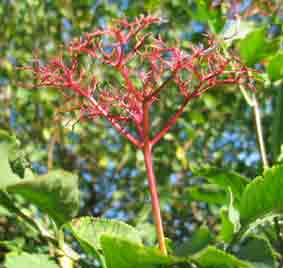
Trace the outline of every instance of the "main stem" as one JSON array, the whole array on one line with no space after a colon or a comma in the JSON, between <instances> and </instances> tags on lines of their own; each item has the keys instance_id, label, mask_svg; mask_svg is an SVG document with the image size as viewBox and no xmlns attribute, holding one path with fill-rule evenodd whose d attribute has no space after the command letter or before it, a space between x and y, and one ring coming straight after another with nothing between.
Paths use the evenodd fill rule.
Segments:
<instances>
[{"instance_id":1,"label":"main stem","mask_svg":"<svg viewBox=\"0 0 283 268\"><path fill-rule=\"evenodd\" d=\"M149 136L150 123L149 120L149 107L147 103L145 103L143 111L144 111L144 119L143 123L144 131L144 140L143 151L144 157L147 173L148 184L150 189L152 209L155 222L157 235L160 249L163 254L167 256L167 252L164 233L161 215L160 209L160 205L157 188L156 181L153 168L152 155L152 145Z\"/></svg>"}]
</instances>

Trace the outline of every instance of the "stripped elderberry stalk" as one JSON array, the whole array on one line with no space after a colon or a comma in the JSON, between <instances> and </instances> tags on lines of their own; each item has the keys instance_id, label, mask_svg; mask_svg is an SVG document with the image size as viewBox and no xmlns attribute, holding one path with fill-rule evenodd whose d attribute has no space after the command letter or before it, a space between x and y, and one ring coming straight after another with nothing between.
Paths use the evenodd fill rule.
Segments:
<instances>
[{"instance_id":1,"label":"stripped elderberry stalk","mask_svg":"<svg viewBox=\"0 0 283 268\"><path fill-rule=\"evenodd\" d=\"M75 108L79 109L82 117L86 116L90 119L101 117L110 122L113 127L139 150L143 152L151 198L152 207L160 250L167 255L158 195L152 160L152 149L159 141L175 124L184 111L186 105L193 99L198 97L211 88L226 84L240 84L249 80L249 70L234 56L224 53L216 41L209 39L207 47L191 46L185 51L177 47L168 46L160 36L156 37L152 32L146 31L152 25L161 23L160 19L150 16L141 16L130 22L124 19L114 21L112 25L103 29L98 29L70 43L63 54L42 64L40 60L36 58L33 66L23 68L31 72L36 80L36 87L50 87L57 88L63 95L69 103L73 103ZM152 134L151 112L160 100L160 96L173 87L178 90L178 97L182 97L182 102L178 109L156 133ZM102 72L100 76L91 70L86 68L79 60L83 55L88 57L91 63L102 71L115 73L118 81L105 83Z\"/></svg>"}]
</instances>

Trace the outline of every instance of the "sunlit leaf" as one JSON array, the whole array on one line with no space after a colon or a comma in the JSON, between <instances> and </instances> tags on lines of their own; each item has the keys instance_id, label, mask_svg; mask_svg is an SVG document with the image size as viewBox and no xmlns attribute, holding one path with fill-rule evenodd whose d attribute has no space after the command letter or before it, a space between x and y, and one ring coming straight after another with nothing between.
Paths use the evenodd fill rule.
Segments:
<instances>
[{"instance_id":1,"label":"sunlit leaf","mask_svg":"<svg viewBox=\"0 0 283 268\"><path fill-rule=\"evenodd\" d=\"M59 268L59 267L48 255L38 254L31 254L23 252L19 255L15 254L16 253L11 253L6 256L5 265L6 268L40 268Z\"/></svg>"},{"instance_id":2,"label":"sunlit leaf","mask_svg":"<svg viewBox=\"0 0 283 268\"><path fill-rule=\"evenodd\" d=\"M283 211L283 192L279 189L282 189L283 185L283 165L278 165L264 171L263 176L258 177L251 182L246 188L243 193L240 204L240 210L241 224L245 226L253 223L257 220L264 218L264 217L282 213Z\"/></svg>"},{"instance_id":3,"label":"sunlit leaf","mask_svg":"<svg viewBox=\"0 0 283 268\"><path fill-rule=\"evenodd\" d=\"M236 257L216 248L211 246L209 246L198 253L193 257L202 268L235 268L248 267L252 267L249 263L241 260L237 258Z\"/></svg>"},{"instance_id":4,"label":"sunlit leaf","mask_svg":"<svg viewBox=\"0 0 283 268\"><path fill-rule=\"evenodd\" d=\"M64 223L69 220L76 215L79 207L79 200L78 177L71 173L60 170L52 171L44 175L38 176L34 178L30 179L24 179L19 182L8 186L7 189L8 192L18 194L25 198L29 202L33 203L46 213L52 218L60 225Z\"/></svg>"}]
</instances>

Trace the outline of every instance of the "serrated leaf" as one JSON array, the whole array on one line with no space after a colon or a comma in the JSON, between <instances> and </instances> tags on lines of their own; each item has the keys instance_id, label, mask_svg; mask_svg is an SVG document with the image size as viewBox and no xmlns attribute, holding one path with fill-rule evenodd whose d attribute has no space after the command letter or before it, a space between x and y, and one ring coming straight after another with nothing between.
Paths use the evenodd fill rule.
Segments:
<instances>
[{"instance_id":1,"label":"serrated leaf","mask_svg":"<svg viewBox=\"0 0 283 268\"><path fill-rule=\"evenodd\" d=\"M207 226L202 226L192 235L191 239L190 239L186 241L175 249L174 252L177 256L181 256L185 257L194 254L204 248L211 242L215 239L212 233L208 228Z\"/></svg>"},{"instance_id":2,"label":"serrated leaf","mask_svg":"<svg viewBox=\"0 0 283 268\"><path fill-rule=\"evenodd\" d=\"M268 240L267 241L264 237L254 236L250 236L245 239L241 244L238 253L237 251L237 256L242 259L248 261L252 264L254 268L275 268L275 263L276 263L272 248Z\"/></svg>"},{"instance_id":3,"label":"serrated leaf","mask_svg":"<svg viewBox=\"0 0 283 268\"><path fill-rule=\"evenodd\" d=\"M183 262L183 260L176 257L170 256L164 256L157 248L147 247L132 242L128 240L123 239L106 235L101 236L101 243L107 266L107 268L155 268L161 265L171 265L179 262Z\"/></svg>"},{"instance_id":4,"label":"serrated leaf","mask_svg":"<svg viewBox=\"0 0 283 268\"><path fill-rule=\"evenodd\" d=\"M54 219L59 226L68 221L75 216L79 208L79 198L78 177L71 173L60 170L52 171L44 175L36 177L32 179L25 179L15 184L11 185L7 187L7 191L10 193L18 194L25 198L29 202L33 203L44 212Z\"/></svg>"},{"instance_id":5,"label":"serrated leaf","mask_svg":"<svg viewBox=\"0 0 283 268\"><path fill-rule=\"evenodd\" d=\"M215 204L220 204L222 205L227 203L228 199L227 197L227 193L222 189L215 185L211 184L203 184L200 186L192 186L187 188L186 190L186 194L188 194L188 199L190 200L191 199L205 202Z\"/></svg>"},{"instance_id":6,"label":"serrated leaf","mask_svg":"<svg viewBox=\"0 0 283 268\"><path fill-rule=\"evenodd\" d=\"M73 220L67 225L71 230L73 234L76 238L83 246L87 245L92 248L96 251L101 250L102 248L100 240L103 235L108 235L114 237L123 238L136 243L140 245L142 244L142 240L140 235L138 231L133 227L123 222L116 220L112 220L100 218L86 217L82 217Z\"/></svg>"},{"instance_id":7,"label":"serrated leaf","mask_svg":"<svg viewBox=\"0 0 283 268\"><path fill-rule=\"evenodd\" d=\"M281 214L283 211L283 192L279 189L283 188L283 165L278 165L268 169L264 172L262 177L258 177L251 182L246 188L241 199L240 205L240 209L241 225L246 226L256 221L270 215Z\"/></svg>"},{"instance_id":8,"label":"serrated leaf","mask_svg":"<svg viewBox=\"0 0 283 268\"><path fill-rule=\"evenodd\" d=\"M205 177L209 182L217 185L224 189L228 190L230 188L234 196L238 199L241 197L242 193L249 181L248 179L241 175L235 172L229 171L228 170L211 167L206 167L208 168L202 168L194 170L194 174L198 175L199 176Z\"/></svg>"},{"instance_id":9,"label":"serrated leaf","mask_svg":"<svg viewBox=\"0 0 283 268\"><path fill-rule=\"evenodd\" d=\"M38 268L59 268L59 267L53 260L52 261L48 255L40 254L31 254L23 252L19 255L12 253L6 255L5 262L5 268Z\"/></svg>"},{"instance_id":10,"label":"serrated leaf","mask_svg":"<svg viewBox=\"0 0 283 268\"><path fill-rule=\"evenodd\" d=\"M270 80L274 81L276 80L283 79L283 64L282 66L283 58L283 52L281 51L279 51L272 57L271 58L268 65L267 66L267 72L269 76Z\"/></svg>"},{"instance_id":11,"label":"serrated leaf","mask_svg":"<svg viewBox=\"0 0 283 268\"><path fill-rule=\"evenodd\" d=\"M249 263L241 260L237 258L236 257L216 248L211 246L209 246L196 254L193 257L198 264L203 268L237 268L248 267L252 267Z\"/></svg>"}]
</instances>

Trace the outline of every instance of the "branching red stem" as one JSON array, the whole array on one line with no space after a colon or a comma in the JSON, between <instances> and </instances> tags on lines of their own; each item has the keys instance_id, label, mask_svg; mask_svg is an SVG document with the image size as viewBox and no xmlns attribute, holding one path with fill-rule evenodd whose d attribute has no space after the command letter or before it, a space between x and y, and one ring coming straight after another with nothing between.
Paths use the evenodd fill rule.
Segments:
<instances>
[{"instance_id":1,"label":"branching red stem","mask_svg":"<svg viewBox=\"0 0 283 268\"><path fill-rule=\"evenodd\" d=\"M227 84L242 84L248 81L248 87L252 88L250 81L250 70L246 67L234 56L223 50L220 44L212 38L208 39L208 46L204 47L191 45L186 51L176 47L169 47L160 36L156 37L150 32L144 33L144 30L152 24L160 23L160 19L150 16L146 17L141 16L130 22L123 20L118 20L115 24L104 29L99 29L71 42L65 52L57 58L50 60L43 64L36 58L34 66L21 68L31 72L36 80L36 87L55 87L62 92L66 100L66 109L80 111L79 120L84 117L93 119L97 117L101 117L109 121L113 127L124 137L130 141L136 148L143 151L152 203L152 208L155 221L160 250L166 255L166 248L152 159L152 148L176 123L184 111L185 107L192 99L200 96L211 88ZM169 90L172 83L172 92L176 92L176 98L183 97L182 103L179 108L170 118L159 132L151 139L150 109L154 111L154 105L160 101L160 97L165 91L165 87ZM98 75L84 69L78 61L81 55L90 57L97 69L101 65L111 69L111 78L105 83L105 74Z\"/></svg>"}]
</instances>

